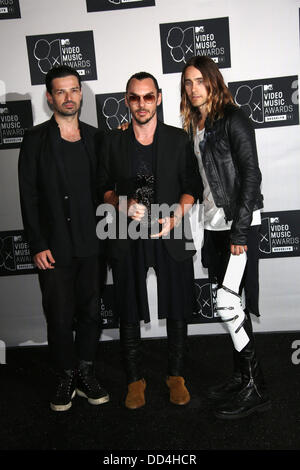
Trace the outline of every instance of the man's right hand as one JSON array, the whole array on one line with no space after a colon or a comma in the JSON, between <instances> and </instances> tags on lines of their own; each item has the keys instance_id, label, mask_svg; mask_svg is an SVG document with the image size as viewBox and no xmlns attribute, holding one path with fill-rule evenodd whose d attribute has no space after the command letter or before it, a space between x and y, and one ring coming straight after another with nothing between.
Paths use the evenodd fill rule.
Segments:
<instances>
[{"instance_id":1,"label":"man's right hand","mask_svg":"<svg viewBox=\"0 0 300 470\"><path fill-rule=\"evenodd\" d=\"M33 258L34 262L38 269L46 270L47 269L54 269L53 265L55 262L50 250L46 250L36 254Z\"/></svg>"},{"instance_id":2,"label":"man's right hand","mask_svg":"<svg viewBox=\"0 0 300 470\"><path fill-rule=\"evenodd\" d=\"M136 200L132 199L131 198L128 202L128 216L132 219L137 221L141 221L145 214L146 208L147 207L142 204L138 203Z\"/></svg>"},{"instance_id":3,"label":"man's right hand","mask_svg":"<svg viewBox=\"0 0 300 470\"><path fill-rule=\"evenodd\" d=\"M128 122L124 122L126 123L122 123L119 127L118 125L118 129L121 129L123 131L127 130L129 126L129 123Z\"/></svg>"}]
</instances>

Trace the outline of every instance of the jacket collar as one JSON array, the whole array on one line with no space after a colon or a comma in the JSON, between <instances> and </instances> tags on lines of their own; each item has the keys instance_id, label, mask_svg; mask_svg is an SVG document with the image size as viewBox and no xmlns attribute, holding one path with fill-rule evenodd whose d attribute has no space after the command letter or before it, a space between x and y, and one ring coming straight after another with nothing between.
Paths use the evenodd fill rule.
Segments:
<instances>
[{"instance_id":1,"label":"jacket collar","mask_svg":"<svg viewBox=\"0 0 300 470\"><path fill-rule=\"evenodd\" d=\"M78 120L81 138L87 152L93 170L95 170L95 165L96 165L94 148L91 141L92 135L90 138L87 134L87 129L82 121ZM61 141L61 138L58 124L53 114L49 122L50 136L51 141L56 148L55 154L59 156L60 152L57 153L58 149L56 146L60 145Z\"/></svg>"},{"instance_id":2,"label":"jacket collar","mask_svg":"<svg viewBox=\"0 0 300 470\"><path fill-rule=\"evenodd\" d=\"M154 150L156 158L155 159L155 163L154 172L157 178L159 177L160 171L159 171L163 155L168 155L168 140L165 134L164 129L165 125L161 121L157 120L157 124L154 136L153 142L155 147ZM131 175L131 155L133 150L133 146L135 138L133 127L131 123L126 131L124 131L124 136L127 139L123 139L123 147L124 155L126 155L125 166L124 170L129 178Z\"/></svg>"}]
</instances>

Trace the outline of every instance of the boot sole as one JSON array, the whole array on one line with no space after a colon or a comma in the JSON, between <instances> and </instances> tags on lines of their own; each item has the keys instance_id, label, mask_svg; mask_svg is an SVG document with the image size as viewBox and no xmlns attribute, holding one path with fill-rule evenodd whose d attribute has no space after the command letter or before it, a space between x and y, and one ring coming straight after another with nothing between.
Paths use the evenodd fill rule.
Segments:
<instances>
[{"instance_id":1,"label":"boot sole","mask_svg":"<svg viewBox=\"0 0 300 470\"><path fill-rule=\"evenodd\" d=\"M140 409L144 407L146 403L143 403L143 404L136 406L129 406L125 404L126 409L131 410L136 410Z\"/></svg>"},{"instance_id":2,"label":"boot sole","mask_svg":"<svg viewBox=\"0 0 300 470\"><path fill-rule=\"evenodd\" d=\"M218 411L214 412L215 417L226 420L231 420L243 418L257 412L263 412L269 410L271 407L271 400L267 402L252 408L242 413L234 415L218 413Z\"/></svg>"},{"instance_id":3,"label":"boot sole","mask_svg":"<svg viewBox=\"0 0 300 470\"><path fill-rule=\"evenodd\" d=\"M180 402L173 400L170 399L170 403L177 406L183 406L187 405L190 402L190 398L184 401Z\"/></svg>"},{"instance_id":4,"label":"boot sole","mask_svg":"<svg viewBox=\"0 0 300 470\"><path fill-rule=\"evenodd\" d=\"M96 405L103 404L109 402L109 395L96 399L90 398L82 391L78 389L76 389L76 394L81 397L86 398L91 405Z\"/></svg>"},{"instance_id":5,"label":"boot sole","mask_svg":"<svg viewBox=\"0 0 300 470\"><path fill-rule=\"evenodd\" d=\"M75 391L75 389L72 394L70 402L64 405L58 405L51 403L50 402L50 406L51 410L56 411L66 411L71 408L72 404L72 400L75 396L76 392Z\"/></svg>"}]
</instances>

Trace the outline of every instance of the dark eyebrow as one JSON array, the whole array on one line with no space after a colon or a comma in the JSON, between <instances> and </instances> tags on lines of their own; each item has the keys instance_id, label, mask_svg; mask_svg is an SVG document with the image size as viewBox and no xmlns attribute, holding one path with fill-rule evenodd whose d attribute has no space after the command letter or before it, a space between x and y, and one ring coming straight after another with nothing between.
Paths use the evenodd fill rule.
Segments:
<instances>
[{"instance_id":1,"label":"dark eyebrow","mask_svg":"<svg viewBox=\"0 0 300 470\"><path fill-rule=\"evenodd\" d=\"M197 80L204 80L204 78L202 77L196 77L193 79L188 78L184 79L184 82L188 81Z\"/></svg>"},{"instance_id":2,"label":"dark eyebrow","mask_svg":"<svg viewBox=\"0 0 300 470\"><path fill-rule=\"evenodd\" d=\"M68 89L61 88L57 88L59 89L54 89L55 92L61 91L65 91ZM75 87L71 87L70 90L80 90L80 87L78 86L73 86Z\"/></svg>"}]
</instances>

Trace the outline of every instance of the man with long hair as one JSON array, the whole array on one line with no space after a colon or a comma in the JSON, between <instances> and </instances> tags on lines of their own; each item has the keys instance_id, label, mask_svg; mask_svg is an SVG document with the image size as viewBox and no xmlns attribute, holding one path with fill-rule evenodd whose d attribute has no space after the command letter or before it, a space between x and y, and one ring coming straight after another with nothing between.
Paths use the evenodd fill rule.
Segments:
<instances>
[{"instance_id":1,"label":"man with long hair","mask_svg":"<svg viewBox=\"0 0 300 470\"><path fill-rule=\"evenodd\" d=\"M260 223L260 210L263 206L263 198L260 191L261 173L259 168L254 130L248 117L236 106L220 72L214 61L206 56L191 58L183 68L181 80L181 112L184 128L193 140L200 171L204 185L203 199L204 209L204 242L202 252L202 264L208 268L210 282L218 286L216 308L218 313L227 326L233 342L234 373L226 382L211 388L208 396L216 402L215 413L217 417L227 419L241 418L257 411L264 411L270 404L261 370L256 355L250 313L259 316L258 301L258 231ZM245 307L243 310L240 294L245 288Z\"/></svg>"}]
</instances>

